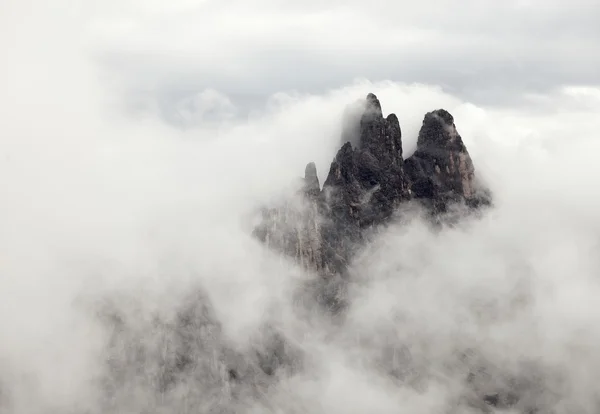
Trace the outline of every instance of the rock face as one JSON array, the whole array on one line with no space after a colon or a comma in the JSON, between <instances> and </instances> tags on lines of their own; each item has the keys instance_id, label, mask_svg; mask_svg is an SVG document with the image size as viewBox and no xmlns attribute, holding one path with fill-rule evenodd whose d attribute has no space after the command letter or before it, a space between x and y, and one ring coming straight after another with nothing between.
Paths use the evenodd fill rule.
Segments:
<instances>
[{"instance_id":1,"label":"rock face","mask_svg":"<svg viewBox=\"0 0 600 414\"><path fill-rule=\"evenodd\" d=\"M352 257L363 241L368 230L387 223L401 204L413 200L419 202L435 217L445 213L451 204L463 204L472 209L490 203L490 193L478 185L472 160L456 128L452 115L441 108L426 114L418 138L416 152L405 161L403 157L401 128L397 116L393 114L384 117L379 99L370 92L364 102L362 114L342 135L343 144L331 164L328 175L321 190L315 164L310 162L306 168L303 186L296 199L266 211L262 222L255 231L255 235L269 246L287 254L309 269L325 276L337 274L344 277Z\"/></svg>"},{"instance_id":2,"label":"rock face","mask_svg":"<svg viewBox=\"0 0 600 414\"><path fill-rule=\"evenodd\" d=\"M480 187L475 180L475 172L472 160L456 128L452 115L443 109L426 113L418 138L416 152L405 162L405 170L411 182L411 189L414 197L420 199L428 201L430 206L437 212L444 212L450 202L464 202L473 208L483 204L489 204L490 197L488 192Z\"/></svg>"}]
</instances>

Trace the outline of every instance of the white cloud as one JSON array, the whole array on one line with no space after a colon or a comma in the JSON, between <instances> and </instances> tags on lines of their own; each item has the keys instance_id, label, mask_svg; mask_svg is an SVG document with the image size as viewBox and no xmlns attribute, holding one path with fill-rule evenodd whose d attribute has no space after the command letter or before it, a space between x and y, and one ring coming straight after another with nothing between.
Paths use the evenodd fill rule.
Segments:
<instances>
[{"instance_id":1,"label":"white cloud","mask_svg":"<svg viewBox=\"0 0 600 414\"><path fill-rule=\"evenodd\" d=\"M194 126L200 123L220 122L230 120L235 116L236 107L227 96L215 90L207 89L191 97L187 97L177 103L175 110L184 126Z\"/></svg>"}]
</instances>

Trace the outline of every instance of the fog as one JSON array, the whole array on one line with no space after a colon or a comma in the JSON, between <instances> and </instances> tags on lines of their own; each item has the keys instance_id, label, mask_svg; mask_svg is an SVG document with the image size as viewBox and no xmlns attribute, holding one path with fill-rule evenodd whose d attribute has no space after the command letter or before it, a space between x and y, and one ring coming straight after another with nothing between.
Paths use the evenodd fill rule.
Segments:
<instances>
[{"instance_id":1,"label":"fog","mask_svg":"<svg viewBox=\"0 0 600 414\"><path fill-rule=\"evenodd\" d=\"M192 121L185 130L166 123L151 110L134 116L125 109L123 85L101 72L92 59L95 50L80 36L93 10L66 3L63 10L41 2L8 3L1 14L0 121L0 412L13 414L131 412L190 413L219 412L330 413L463 412L492 410L479 397L507 389L523 392L516 410L588 414L598 410L600 317L599 296L600 167L595 158L600 151L600 88L563 87L543 95L522 95L527 105L516 110L477 106L448 94L440 86L360 79L344 87L313 95L281 91L247 117L235 117L235 103L215 90L202 91L184 110ZM258 207L279 198L313 160L322 183L340 143L345 107L371 92L377 94L385 113L396 112L402 126L405 157L413 151L424 112L443 107L451 113L475 164L476 173L494 193L494 207L480 217L465 217L458 225L434 231L412 211L398 211L399 219L362 250L350 270L352 277L347 294L351 305L343 320L333 320L317 309L302 312L296 302L313 275L262 246L251 237ZM284 336L297 363L271 377L258 373L255 354L269 348L270 328ZM184 346L195 364L171 379L174 357ZM227 377L230 364L237 368L234 381ZM476 386L467 385L467 377L474 372Z\"/></svg>"}]
</instances>

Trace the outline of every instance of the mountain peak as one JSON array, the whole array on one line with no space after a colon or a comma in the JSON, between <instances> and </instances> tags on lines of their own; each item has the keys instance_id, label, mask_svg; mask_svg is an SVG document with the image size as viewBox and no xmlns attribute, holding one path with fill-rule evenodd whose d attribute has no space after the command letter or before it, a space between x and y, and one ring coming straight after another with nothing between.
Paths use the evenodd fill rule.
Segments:
<instances>
[{"instance_id":1,"label":"mountain peak","mask_svg":"<svg viewBox=\"0 0 600 414\"><path fill-rule=\"evenodd\" d=\"M320 185L317 173L316 164L313 162L311 162L306 165L305 170L305 175L304 179L305 187L305 191L307 195L317 196L320 191Z\"/></svg>"},{"instance_id":2,"label":"mountain peak","mask_svg":"<svg viewBox=\"0 0 600 414\"><path fill-rule=\"evenodd\" d=\"M418 137L417 146L422 148L427 146L438 147L445 147L459 140L462 145L462 141L456 129L453 116L447 111L443 109L439 109L434 111L430 112L425 115L421 129Z\"/></svg>"},{"instance_id":3,"label":"mountain peak","mask_svg":"<svg viewBox=\"0 0 600 414\"><path fill-rule=\"evenodd\" d=\"M383 117L380 101L375 94L369 93L366 97L356 132L344 132L342 137L351 136L354 141L345 141L331 163L328 175L321 190L317 176L316 164L310 162L305 169L305 195L309 196L310 213L292 214L271 214L271 218L303 217L292 226L268 224L261 228L286 229L294 234L271 237L264 230L262 240L286 239L286 248L280 248L309 268L323 275L344 274L354 255L364 242L366 230L374 226L386 225L400 205L411 200L417 201L436 217L446 212L451 203L461 203L473 208L490 204L489 192L478 187L472 160L455 126L453 116L443 108L426 113L417 140L417 149L413 155L405 160L403 156L401 127L398 118L394 113ZM298 252L308 252L309 260Z\"/></svg>"},{"instance_id":4,"label":"mountain peak","mask_svg":"<svg viewBox=\"0 0 600 414\"><path fill-rule=\"evenodd\" d=\"M475 178L475 172L474 165L454 122L454 118L447 110L439 109L425 115L417 140L417 148L415 152L407 161L405 165L405 170L409 177L412 184L411 189L415 198L426 199L441 212L445 212L449 202L464 202L468 205L474 207L490 203L490 196L488 191L480 187Z\"/></svg>"},{"instance_id":5,"label":"mountain peak","mask_svg":"<svg viewBox=\"0 0 600 414\"><path fill-rule=\"evenodd\" d=\"M382 108L379 100L375 94L371 93L369 93L366 98L366 112L369 111L375 112L381 114L382 112Z\"/></svg>"}]
</instances>

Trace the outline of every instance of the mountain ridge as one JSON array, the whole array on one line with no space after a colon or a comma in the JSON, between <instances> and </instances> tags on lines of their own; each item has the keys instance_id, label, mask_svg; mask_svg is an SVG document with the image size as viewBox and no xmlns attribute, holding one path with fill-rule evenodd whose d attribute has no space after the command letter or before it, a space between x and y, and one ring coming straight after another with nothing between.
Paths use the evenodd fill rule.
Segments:
<instances>
[{"instance_id":1,"label":"mountain ridge","mask_svg":"<svg viewBox=\"0 0 600 414\"><path fill-rule=\"evenodd\" d=\"M417 202L434 222L442 220L452 205L463 205L470 211L492 204L491 192L481 185L475 175L474 164L449 112L441 108L425 114L418 136L416 150L409 158L403 159L402 132L398 118L393 112L384 117L380 101L375 94L369 93L364 100L361 114L342 134L342 145L331 163L327 176L321 188L314 161L307 164L299 199L287 202L280 206L265 209L261 223L254 229L254 235L266 245L291 257L305 267L325 277L338 274L345 278L351 259L364 243L365 235L370 229L389 224L395 211L404 203Z\"/></svg>"}]
</instances>

